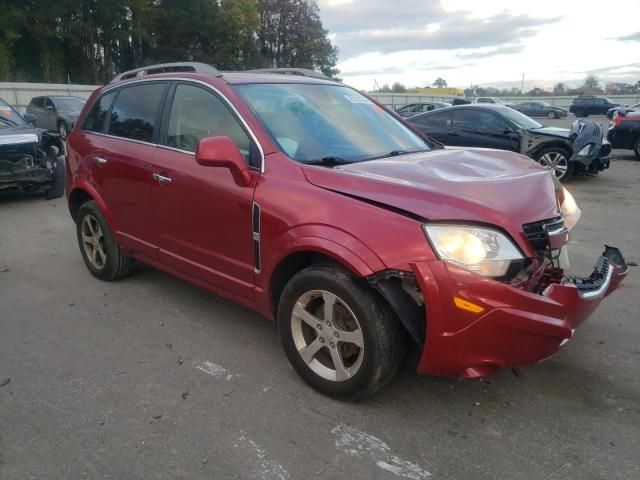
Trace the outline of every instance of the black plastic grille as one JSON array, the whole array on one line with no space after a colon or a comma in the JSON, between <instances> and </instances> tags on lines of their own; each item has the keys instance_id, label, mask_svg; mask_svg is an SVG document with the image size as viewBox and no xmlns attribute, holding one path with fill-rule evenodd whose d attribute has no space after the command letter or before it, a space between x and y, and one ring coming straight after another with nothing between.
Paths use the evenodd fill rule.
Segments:
<instances>
[{"instance_id":1,"label":"black plastic grille","mask_svg":"<svg viewBox=\"0 0 640 480\"><path fill-rule=\"evenodd\" d=\"M547 232L561 229L564 225L564 221L562 217L555 217L555 218L529 223L522 226L525 234L534 249L539 253L546 252L549 248L549 242Z\"/></svg>"}]
</instances>

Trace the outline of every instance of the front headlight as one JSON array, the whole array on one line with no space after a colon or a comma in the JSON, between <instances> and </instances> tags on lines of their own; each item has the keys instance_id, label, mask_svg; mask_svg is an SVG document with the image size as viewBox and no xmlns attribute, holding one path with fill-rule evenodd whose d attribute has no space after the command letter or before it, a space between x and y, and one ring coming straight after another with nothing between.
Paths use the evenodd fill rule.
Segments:
<instances>
[{"instance_id":1,"label":"front headlight","mask_svg":"<svg viewBox=\"0 0 640 480\"><path fill-rule=\"evenodd\" d=\"M588 145L587 145L580 150L577 155L579 157L585 157L589 155L592 145L590 144Z\"/></svg>"},{"instance_id":2,"label":"front headlight","mask_svg":"<svg viewBox=\"0 0 640 480\"><path fill-rule=\"evenodd\" d=\"M560 209L561 213L564 218L564 222L566 227L570 230L576 225L580 218L581 214L581 209L580 209L571 193L565 188L563 186L563 193L562 195L563 199L560 205Z\"/></svg>"},{"instance_id":3,"label":"front headlight","mask_svg":"<svg viewBox=\"0 0 640 480\"><path fill-rule=\"evenodd\" d=\"M456 264L481 275L491 277L499 277L506 274L512 261L524 258L518 249L508 237L496 230L481 227L457 225L423 225L423 229L428 239L441 259Z\"/></svg>"}]
</instances>

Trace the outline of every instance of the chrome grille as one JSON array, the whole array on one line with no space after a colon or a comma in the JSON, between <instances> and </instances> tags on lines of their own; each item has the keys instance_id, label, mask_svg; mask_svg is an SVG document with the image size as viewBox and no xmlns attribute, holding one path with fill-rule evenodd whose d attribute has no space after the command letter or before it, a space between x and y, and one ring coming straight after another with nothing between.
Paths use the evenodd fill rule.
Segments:
<instances>
[{"instance_id":1,"label":"chrome grille","mask_svg":"<svg viewBox=\"0 0 640 480\"><path fill-rule=\"evenodd\" d=\"M562 217L555 217L555 218L529 223L522 226L525 234L532 246L537 252L542 253L548 251L550 247L548 232L564 229L564 221Z\"/></svg>"}]
</instances>

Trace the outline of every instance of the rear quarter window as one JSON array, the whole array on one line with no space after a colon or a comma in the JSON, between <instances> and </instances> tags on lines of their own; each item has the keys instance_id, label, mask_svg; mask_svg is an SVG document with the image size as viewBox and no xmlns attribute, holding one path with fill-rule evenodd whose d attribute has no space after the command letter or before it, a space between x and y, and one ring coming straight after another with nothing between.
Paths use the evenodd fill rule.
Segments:
<instances>
[{"instance_id":1,"label":"rear quarter window","mask_svg":"<svg viewBox=\"0 0 640 480\"><path fill-rule=\"evenodd\" d=\"M104 130L106 119L112 104L118 92L109 92L98 99L94 104L91 110L87 116L82 126L82 130L93 132L103 132Z\"/></svg>"},{"instance_id":2,"label":"rear quarter window","mask_svg":"<svg viewBox=\"0 0 640 480\"><path fill-rule=\"evenodd\" d=\"M156 123L159 109L162 101L166 83L144 83L122 88L119 92L111 111L108 129L108 134L124 138L148 142L152 142L157 127Z\"/></svg>"}]
</instances>

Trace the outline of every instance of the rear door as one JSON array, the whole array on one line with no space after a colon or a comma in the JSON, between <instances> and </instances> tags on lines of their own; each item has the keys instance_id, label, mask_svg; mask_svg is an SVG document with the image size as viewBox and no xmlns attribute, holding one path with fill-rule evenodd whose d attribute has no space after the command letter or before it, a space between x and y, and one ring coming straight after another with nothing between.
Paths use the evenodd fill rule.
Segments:
<instances>
[{"instance_id":1,"label":"rear door","mask_svg":"<svg viewBox=\"0 0 640 480\"><path fill-rule=\"evenodd\" d=\"M185 81L176 83L169 96L164 117L161 144L153 157L153 171L158 177L152 188L155 217L158 228L159 257L163 263L244 298L252 299L254 292L254 271L257 267L253 250L252 215L254 186L259 174L262 161L261 153L246 127L226 101L211 89L205 86ZM205 167L195 163L195 152L199 139L222 135L232 137L251 169L254 180L250 187L237 185L229 169Z\"/></svg>"},{"instance_id":2,"label":"rear door","mask_svg":"<svg viewBox=\"0 0 640 480\"><path fill-rule=\"evenodd\" d=\"M126 86L106 94L96 102L79 133L85 137L84 141L74 139L74 145L83 145L83 154L90 161L94 186L104 201L116 225L116 235L121 245L151 258L156 256L156 236L152 205L151 190L153 182L151 162L156 146L162 105L169 83L160 81L152 81Z\"/></svg>"},{"instance_id":3,"label":"rear door","mask_svg":"<svg viewBox=\"0 0 640 480\"><path fill-rule=\"evenodd\" d=\"M451 136L452 112L446 110L441 112L431 113L424 115L419 115L410 119L411 124L432 138L445 145L456 145L455 138Z\"/></svg>"}]
</instances>

